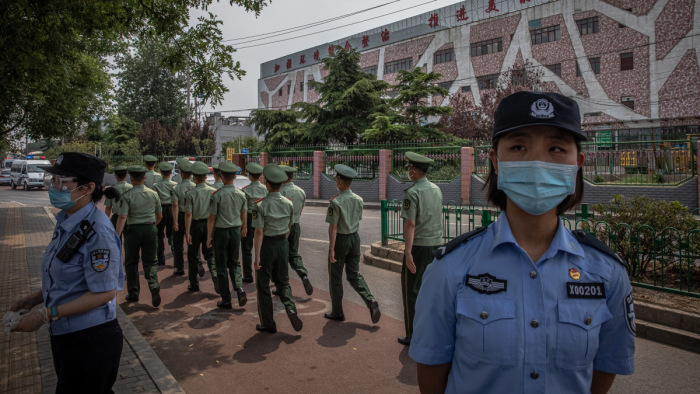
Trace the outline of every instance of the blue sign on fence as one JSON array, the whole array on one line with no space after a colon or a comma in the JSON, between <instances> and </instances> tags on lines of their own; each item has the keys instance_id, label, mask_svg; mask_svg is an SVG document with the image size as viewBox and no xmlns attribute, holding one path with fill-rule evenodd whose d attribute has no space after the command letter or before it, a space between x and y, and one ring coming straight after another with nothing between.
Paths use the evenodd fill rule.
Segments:
<instances>
[{"instance_id":1,"label":"blue sign on fence","mask_svg":"<svg viewBox=\"0 0 700 394\"><path fill-rule=\"evenodd\" d=\"M244 154L248 154L248 148L242 148L241 153Z\"/></svg>"}]
</instances>

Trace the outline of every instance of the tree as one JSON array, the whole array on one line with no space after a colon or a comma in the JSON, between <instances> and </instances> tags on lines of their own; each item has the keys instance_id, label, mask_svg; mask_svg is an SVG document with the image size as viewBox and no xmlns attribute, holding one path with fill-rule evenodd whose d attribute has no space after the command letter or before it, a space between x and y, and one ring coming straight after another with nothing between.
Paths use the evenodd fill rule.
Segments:
<instances>
[{"instance_id":1,"label":"tree","mask_svg":"<svg viewBox=\"0 0 700 394\"><path fill-rule=\"evenodd\" d=\"M155 119L152 118L145 121L136 135L140 145L141 151L145 154L149 154L157 156L170 154L173 149L175 144L168 130Z\"/></svg>"},{"instance_id":2,"label":"tree","mask_svg":"<svg viewBox=\"0 0 700 394\"><path fill-rule=\"evenodd\" d=\"M186 115L186 80L180 74L179 76L170 69L161 66L174 45L173 41L167 41L157 37L151 37L136 41L133 51L128 51L115 57L116 66L120 70L116 75L118 82L115 97L119 114L142 124L149 118L155 119L167 129L173 130Z\"/></svg>"},{"instance_id":3,"label":"tree","mask_svg":"<svg viewBox=\"0 0 700 394\"><path fill-rule=\"evenodd\" d=\"M481 105L476 105L470 95L461 92L451 98L450 105L454 110L450 116L443 116L442 120L447 126L445 132L461 138L476 140L483 140L490 139L492 135L494 114L498 105L503 98L518 91L539 91L541 87L541 79L544 74L542 70L532 65L529 60L516 69L512 67L500 75L499 79L494 89L480 89Z\"/></svg>"},{"instance_id":4,"label":"tree","mask_svg":"<svg viewBox=\"0 0 700 394\"><path fill-rule=\"evenodd\" d=\"M188 69L192 77L194 92L203 96L202 102L219 105L227 88L223 85L222 74L240 78L245 72L233 58L234 47L223 43L220 27L223 22L210 12L198 18L194 25L190 27L190 11L195 10L205 11L214 0L181 0L150 2L138 0L94 0L90 1L56 0L40 3L22 0L5 0L0 10L0 46L3 52L0 63L0 137L22 127L33 137L71 136L78 132L84 121L106 114L110 84L107 58L127 50L127 44L138 38L155 37L174 41L175 45L164 60L164 64L174 72ZM231 5L239 6L258 15L268 0L228 0Z\"/></svg>"},{"instance_id":5,"label":"tree","mask_svg":"<svg viewBox=\"0 0 700 394\"><path fill-rule=\"evenodd\" d=\"M268 149L276 146L285 146L303 143L308 140L306 134L308 129L307 124L299 121L300 112L293 110L283 110L279 111L273 110L264 110L260 109L251 111L250 124L255 125L255 132L264 139L264 149Z\"/></svg>"},{"instance_id":6,"label":"tree","mask_svg":"<svg viewBox=\"0 0 700 394\"><path fill-rule=\"evenodd\" d=\"M108 120L105 130L108 141L118 143L125 143L129 141L134 140L139 129L139 124L132 119L125 116L117 115L112 115Z\"/></svg>"},{"instance_id":7,"label":"tree","mask_svg":"<svg viewBox=\"0 0 700 394\"><path fill-rule=\"evenodd\" d=\"M247 148L249 152L260 152L264 147L264 142L259 140L254 137L240 137L233 140L223 142L221 148L222 155L226 153L227 148L233 148L235 151L235 153L241 153L240 150Z\"/></svg>"},{"instance_id":8,"label":"tree","mask_svg":"<svg viewBox=\"0 0 700 394\"><path fill-rule=\"evenodd\" d=\"M425 73L421 68L415 68L410 71L402 70L398 72L398 83L395 87L396 97L388 100L390 111L380 106L373 116L374 120L371 126L363 134L364 140L377 142L382 141L427 138L434 138L442 136L440 129L445 126L440 122L429 122L429 117L449 115L452 111L451 107L431 106L427 105L429 96L447 96L449 92L436 84L442 75L434 72Z\"/></svg>"},{"instance_id":9,"label":"tree","mask_svg":"<svg viewBox=\"0 0 700 394\"><path fill-rule=\"evenodd\" d=\"M214 134L207 121L202 125L197 121L186 121L181 122L176 132L176 137L173 151L168 153L175 155L186 155L209 156L213 155L216 149L215 138Z\"/></svg>"}]
</instances>

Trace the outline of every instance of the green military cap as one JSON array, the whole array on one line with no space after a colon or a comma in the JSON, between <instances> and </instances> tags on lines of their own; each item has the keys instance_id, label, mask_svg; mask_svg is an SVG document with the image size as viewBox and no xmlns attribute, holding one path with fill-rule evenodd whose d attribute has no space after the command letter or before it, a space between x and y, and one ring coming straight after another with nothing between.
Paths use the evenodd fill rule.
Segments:
<instances>
[{"instance_id":1,"label":"green military cap","mask_svg":"<svg viewBox=\"0 0 700 394\"><path fill-rule=\"evenodd\" d=\"M159 160L155 157L156 156L151 155L145 155L143 158L144 161L149 162L155 162Z\"/></svg>"},{"instance_id":2,"label":"green military cap","mask_svg":"<svg viewBox=\"0 0 700 394\"><path fill-rule=\"evenodd\" d=\"M209 172L209 167L204 163L200 161L197 161L191 165L191 172L195 175L207 175Z\"/></svg>"},{"instance_id":3,"label":"green military cap","mask_svg":"<svg viewBox=\"0 0 700 394\"><path fill-rule=\"evenodd\" d=\"M287 173L294 173L298 171L298 169L297 168L285 165L279 165L280 168Z\"/></svg>"},{"instance_id":4,"label":"green military cap","mask_svg":"<svg viewBox=\"0 0 700 394\"><path fill-rule=\"evenodd\" d=\"M194 163L190 163L189 160L185 159L182 162L178 163L180 170L184 172L192 172L192 164Z\"/></svg>"},{"instance_id":5,"label":"green military cap","mask_svg":"<svg viewBox=\"0 0 700 394\"><path fill-rule=\"evenodd\" d=\"M165 162L160 162L158 165L159 170L164 171L172 171L174 167L171 163Z\"/></svg>"},{"instance_id":6,"label":"green military cap","mask_svg":"<svg viewBox=\"0 0 700 394\"><path fill-rule=\"evenodd\" d=\"M219 167L219 163L212 165L212 169L215 171L219 171L220 170Z\"/></svg>"},{"instance_id":7,"label":"green military cap","mask_svg":"<svg viewBox=\"0 0 700 394\"><path fill-rule=\"evenodd\" d=\"M127 171L127 167L123 165L118 165L120 166L115 166L113 169L113 171Z\"/></svg>"},{"instance_id":8,"label":"green military cap","mask_svg":"<svg viewBox=\"0 0 700 394\"><path fill-rule=\"evenodd\" d=\"M337 174L347 178L353 179L358 176L358 175L357 171L346 165L342 164L335 164L334 168Z\"/></svg>"},{"instance_id":9,"label":"green military cap","mask_svg":"<svg viewBox=\"0 0 700 394\"><path fill-rule=\"evenodd\" d=\"M256 175L263 173L263 167L259 164L255 162L251 162L246 165L246 172Z\"/></svg>"},{"instance_id":10,"label":"green military cap","mask_svg":"<svg viewBox=\"0 0 700 394\"><path fill-rule=\"evenodd\" d=\"M417 168L427 170L434 161L427 157L410 151L405 153L406 158L409 164Z\"/></svg>"},{"instance_id":11,"label":"green military cap","mask_svg":"<svg viewBox=\"0 0 700 394\"><path fill-rule=\"evenodd\" d=\"M175 160L178 165L178 166L182 166L182 163L190 161L187 158L183 157L179 157L175 159Z\"/></svg>"},{"instance_id":12,"label":"green military cap","mask_svg":"<svg viewBox=\"0 0 700 394\"><path fill-rule=\"evenodd\" d=\"M263 174L266 179L270 182L275 183L281 183L287 181L288 178L285 172L277 164L271 163L264 167Z\"/></svg>"},{"instance_id":13,"label":"green military cap","mask_svg":"<svg viewBox=\"0 0 700 394\"><path fill-rule=\"evenodd\" d=\"M127 168L128 172L133 173L145 173L147 172L147 168L145 166L137 165L132 165Z\"/></svg>"},{"instance_id":14,"label":"green military cap","mask_svg":"<svg viewBox=\"0 0 700 394\"><path fill-rule=\"evenodd\" d=\"M219 169L222 173L231 174L236 174L240 169L238 166L230 162L223 162L218 165Z\"/></svg>"}]
</instances>

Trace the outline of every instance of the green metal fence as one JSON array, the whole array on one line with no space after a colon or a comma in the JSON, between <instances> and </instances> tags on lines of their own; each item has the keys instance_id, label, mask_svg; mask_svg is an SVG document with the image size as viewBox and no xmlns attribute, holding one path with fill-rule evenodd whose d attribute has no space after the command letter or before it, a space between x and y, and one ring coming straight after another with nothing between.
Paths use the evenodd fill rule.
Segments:
<instances>
[{"instance_id":1,"label":"green metal fence","mask_svg":"<svg viewBox=\"0 0 700 394\"><path fill-rule=\"evenodd\" d=\"M335 164L344 164L349 166L358 172L358 176L355 180L373 180L379 176L379 149L352 149L350 150L334 150L326 152L325 160L326 166L325 173L332 177L336 175L334 168Z\"/></svg>"},{"instance_id":2,"label":"green metal fence","mask_svg":"<svg viewBox=\"0 0 700 394\"><path fill-rule=\"evenodd\" d=\"M427 174L427 178L434 182L449 182L461 176L461 146L434 146L430 147L414 147L392 148L392 174L397 178L403 181L408 181L407 175L405 169L406 161L405 152L412 151L430 158L434 160Z\"/></svg>"},{"instance_id":3,"label":"green metal fence","mask_svg":"<svg viewBox=\"0 0 700 394\"><path fill-rule=\"evenodd\" d=\"M295 179L302 180L309 180L313 175L313 168L314 150L304 150L302 151L282 151L270 152L269 157L271 162L295 167L299 170L295 175Z\"/></svg>"},{"instance_id":4,"label":"green metal fence","mask_svg":"<svg viewBox=\"0 0 700 394\"><path fill-rule=\"evenodd\" d=\"M668 227L657 231L649 226L645 225L634 228L627 224L620 224L613 228L606 222L593 220L594 214L585 204L561 219L568 229L582 229L598 237L630 265L630 278L632 283L637 286L700 298L700 226L683 235L677 228ZM452 201L443 206L443 238L446 242L462 234L480 227L487 226L498 218L501 212L477 202L468 206L458 206ZM403 242L402 202L397 200L390 201L382 200L381 205L381 228L382 244L386 245L391 240Z\"/></svg>"}]
</instances>

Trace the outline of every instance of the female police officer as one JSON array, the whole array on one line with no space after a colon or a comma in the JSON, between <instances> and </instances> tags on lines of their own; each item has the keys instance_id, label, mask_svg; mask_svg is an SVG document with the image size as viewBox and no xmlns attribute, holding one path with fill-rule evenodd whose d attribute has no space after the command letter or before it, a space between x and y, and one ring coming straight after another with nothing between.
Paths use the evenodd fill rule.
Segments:
<instances>
[{"instance_id":1,"label":"female police officer","mask_svg":"<svg viewBox=\"0 0 700 394\"><path fill-rule=\"evenodd\" d=\"M568 231L558 217L581 201L583 190L581 140L586 139L581 130L578 106L573 100L556 93L517 92L503 99L496 110L492 149L489 155L492 165L488 180L488 199L505 211L494 224L458 238L435 251L437 260L427 268L417 302L413 337L408 354L416 361L419 384L423 392L498 393L509 392L540 393L587 392L606 393L616 374L631 374L634 369L634 319L632 291L624 263L601 242L582 231Z\"/></svg>"},{"instance_id":2,"label":"female police officer","mask_svg":"<svg viewBox=\"0 0 700 394\"><path fill-rule=\"evenodd\" d=\"M57 377L56 393L79 392L101 393L110 392L117 376L123 341L122 332L116 317L116 293L123 287L124 273L121 262L121 245L113 227L106 215L94 205L103 197L102 182L106 163L96 157L81 153L64 153L57 158L54 166L42 167L53 175L49 195L51 204L62 211L56 216L57 224L42 261L42 290L16 301L11 310L15 311L28 310L43 303L42 307L23 314L13 331L33 332L49 321L53 359ZM118 199L118 192L108 188L108 197Z\"/></svg>"}]
</instances>

